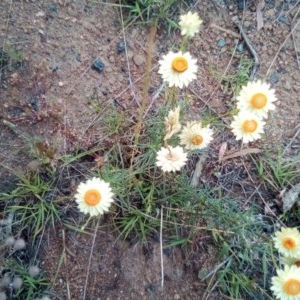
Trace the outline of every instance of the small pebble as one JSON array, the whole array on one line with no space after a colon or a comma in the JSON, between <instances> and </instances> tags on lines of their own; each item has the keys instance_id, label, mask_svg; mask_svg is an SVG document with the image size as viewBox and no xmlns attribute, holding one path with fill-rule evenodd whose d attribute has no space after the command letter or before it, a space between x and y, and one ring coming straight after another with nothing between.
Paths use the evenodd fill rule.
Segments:
<instances>
[{"instance_id":1,"label":"small pebble","mask_svg":"<svg viewBox=\"0 0 300 300\"><path fill-rule=\"evenodd\" d=\"M64 83L60 81L59 83L58 81L58 84L60 87L64 86Z\"/></svg>"},{"instance_id":2,"label":"small pebble","mask_svg":"<svg viewBox=\"0 0 300 300\"><path fill-rule=\"evenodd\" d=\"M278 19L279 22L282 23L286 23L286 17L283 15L281 15Z\"/></svg>"},{"instance_id":3,"label":"small pebble","mask_svg":"<svg viewBox=\"0 0 300 300\"><path fill-rule=\"evenodd\" d=\"M45 15L46 14L42 11L40 11L34 16L39 17L44 17Z\"/></svg>"},{"instance_id":4,"label":"small pebble","mask_svg":"<svg viewBox=\"0 0 300 300\"><path fill-rule=\"evenodd\" d=\"M52 13L57 13L58 11L58 7L56 3L53 3L49 5L49 11Z\"/></svg>"},{"instance_id":5,"label":"small pebble","mask_svg":"<svg viewBox=\"0 0 300 300\"><path fill-rule=\"evenodd\" d=\"M286 81L285 85L285 89L288 91L291 90L291 85L289 81Z\"/></svg>"},{"instance_id":6,"label":"small pebble","mask_svg":"<svg viewBox=\"0 0 300 300\"><path fill-rule=\"evenodd\" d=\"M87 12L85 13L90 12L88 11L92 8L88 5L85 5L84 8L84 12Z\"/></svg>"},{"instance_id":7,"label":"small pebble","mask_svg":"<svg viewBox=\"0 0 300 300\"><path fill-rule=\"evenodd\" d=\"M155 292L156 288L154 284L150 284L145 288L148 290L152 292Z\"/></svg>"},{"instance_id":8,"label":"small pebble","mask_svg":"<svg viewBox=\"0 0 300 300\"><path fill-rule=\"evenodd\" d=\"M105 86L101 91L104 96L107 96L109 92L109 91Z\"/></svg>"},{"instance_id":9,"label":"small pebble","mask_svg":"<svg viewBox=\"0 0 300 300\"><path fill-rule=\"evenodd\" d=\"M142 65L145 61L145 60L144 56L138 54L133 57L133 62L134 62L136 66L138 66Z\"/></svg>"},{"instance_id":10,"label":"small pebble","mask_svg":"<svg viewBox=\"0 0 300 300\"><path fill-rule=\"evenodd\" d=\"M101 59L95 59L92 66L93 69L100 73L104 71L103 70L105 69L105 64L103 63Z\"/></svg>"},{"instance_id":11,"label":"small pebble","mask_svg":"<svg viewBox=\"0 0 300 300\"><path fill-rule=\"evenodd\" d=\"M217 42L217 46L220 48L222 48L226 45L226 41L223 39L219 39Z\"/></svg>"},{"instance_id":12,"label":"small pebble","mask_svg":"<svg viewBox=\"0 0 300 300\"><path fill-rule=\"evenodd\" d=\"M245 21L244 23L244 27L247 28L251 26L251 22L249 21Z\"/></svg>"},{"instance_id":13,"label":"small pebble","mask_svg":"<svg viewBox=\"0 0 300 300\"><path fill-rule=\"evenodd\" d=\"M244 48L244 47L243 43L239 43L237 46L237 51L239 52L243 52Z\"/></svg>"},{"instance_id":14,"label":"small pebble","mask_svg":"<svg viewBox=\"0 0 300 300\"><path fill-rule=\"evenodd\" d=\"M276 3L275 4L275 0L265 0L266 3L272 8L274 8Z\"/></svg>"},{"instance_id":15,"label":"small pebble","mask_svg":"<svg viewBox=\"0 0 300 300\"><path fill-rule=\"evenodd\" d=\"M127 42L121 41L119 43L118 41L117 48L117 53L119 54L125 51L126 45L127 47Z\"/></svg>"},{"instance_id":16,"label":"small pebble","mask_svg":"<svg viewBox=\"0 0 300 300\"><path fill-rule=\"evenodd\" d=\"M29 102L30 104L30 105L34 111L38 111L39 110L38 105L38 99L34 97L32 97Z\"/></svg>"},{"instance_id":17,"label":"small pebble","mask_svg":"<svg viewBox=\"0 0 300 300\"><path fill-rule=\"evenodd\" d=\"M153 87L149 87L148 92L150 94L152 94L155 90L155 88Z\"/></svg>"},{"instance_id":18,"label":"small pebble","mask_svg":"<svg viewBox=\"0 0 300 300\"><path fill-rule=\"evenodd\" d=\"M79 62L83 61L81 59L81 55L82 54L78 53L75 58L78 62Z\"/></svg>"},{"instance_id":19,"label":"small pebble","mask_svg":"<svg viewBox=\"0 0 300 300\"><path fill-rule=\"evenodd\" d=\"M270 79L271 83L275 84L278 83L279 79L279 74L277 72L273 72L275 73L271 74Z\"/></svg>"},{"instance_id":20,"label":"small pebble","mask_svg":"<svg viewBox=\"0 0 300 300\"><path fill-rule=\"evenodd\" d=\"M237 0L238 9L241 10L243 10L245 7L247 0Z\"/></svg>"}]
</instances>

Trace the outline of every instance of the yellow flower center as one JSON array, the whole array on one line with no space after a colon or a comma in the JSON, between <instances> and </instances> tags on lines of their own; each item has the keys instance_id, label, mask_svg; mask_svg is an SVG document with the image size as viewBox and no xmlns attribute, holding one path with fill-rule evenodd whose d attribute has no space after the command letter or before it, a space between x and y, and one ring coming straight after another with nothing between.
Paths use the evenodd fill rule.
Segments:
<instances>
[{"instance_id":1,"label":"yellow flower center","mask_svg":"<svg viewBox=\"0 0 300 300\"><path fill-rule=\"evenodd\" d=\"M172 66L173 70L179 73L181 73L187 70L188 66L188 61L183 57L177 57L175 58L174 58L172 62Z\"/></svg>"},{"instance_id":2,"label":"yellow flower center","mask_svg":"<svg viewBox=\"0 0 300 300\"><path fill-rule=\"evenodd\" d=\"M191 144L197 145L201 145L203 141L203 137L201 135L197 135L193 137L191 141L193 143Z\"/></svg>"},{"instance_id":3,"label":"yellow flower center","mask_svg":"<svg viewBox=\"0 0 300 300\"><path fill-rule=\"evenodd\" d=\"M295 296L300 295L300 283L298 279L296 279L290 278L292 279L288 279L284 284L283 288L286 294L288 295Z\"/></svg>"},{"instance_id":4,"label":"yellow flower center","mask_svg":"<svg viewBox=\"0 0 300 300\"><path fill-rule=\"evenodd\" d=\"M267 98L265 94L260 93L256 93L258 94L254 94L251 98L251 102L250 100L252 107L253 107L257 109L260 109L266 106L267 102Z\"/></svg>"},{"instance_id":5,"label":"yellow flower center","mask_svg":"<svg viewBox=\"0 0 300 300\"><path fill-rule=\"evenodd\" d=\"M248 120L244 121L244 122L242 127L244 132L247 133L251 133L255 132L258 126L257 121L253 120Z\"/></svg>"},{"instance_id":6,"label":"yellow flower center","mask_svg":"<svg viewBox=\"0 0 300 300\"><path fill-rule=\"evenodd\" d=\"M101 200L101 195L98 190L94 189L91 189L86 192L84 196L84 199L87 205L94 206L98 204Z\"/></svg>"},{"instance_id":7,"label":"yellow flower center","mask_svg":"<svg viewBox=\"0 0 300 300\"><path fill-rule=\"evenodd\" d=\"M294 250L297 246L297 244L295 240L289 237L287 237L283 239L282 244L286 249L290 250Z\"/></svg>"}]
</instances>

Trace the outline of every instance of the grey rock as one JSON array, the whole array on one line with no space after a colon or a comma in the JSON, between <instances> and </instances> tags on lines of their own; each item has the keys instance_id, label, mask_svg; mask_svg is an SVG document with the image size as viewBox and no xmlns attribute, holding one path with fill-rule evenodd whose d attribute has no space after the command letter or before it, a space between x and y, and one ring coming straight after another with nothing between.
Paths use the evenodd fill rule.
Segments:
<instances>
[{"instance_id":1,"label":"grey rock","mask_svg":"<svg viewBox=\"0 0 300 300\"><path fill-rule=\"evenodd\" d=\"M92 68L93 69L100 73L102 73L105 68L105 64L103 63L101 59L95 59L93 63Z\"/></svg>"},{"instance_id":2,"label":"grey rock","mask_svg":"<svg viewBox=\"0 0 300 300\"><path fill-rule=\"evenodd\" d=\"M278 83L279 79L279 74L276 72L275 72L271 74L270 79L271 83L275 84Z\"/></svg>"},{"instance_id":3,"label":"grey rock","mask_svg":"<svg viewBox=\"0 0 300 300\"><path fill-rule=\"evenodd\" d=\"M220 48L222 48L226 45L226 41L223 39L219 39L217 42L217 46Z\"/></svg>"}]
</instances>

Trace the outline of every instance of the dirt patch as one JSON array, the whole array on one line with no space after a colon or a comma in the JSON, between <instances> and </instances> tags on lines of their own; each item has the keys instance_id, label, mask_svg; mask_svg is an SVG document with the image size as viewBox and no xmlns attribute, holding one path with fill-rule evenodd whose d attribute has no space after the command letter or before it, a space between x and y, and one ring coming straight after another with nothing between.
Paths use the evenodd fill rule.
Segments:
<instances>
[{"instance_id":1,"label":"dirt patch","mask_svg":"<svg viewBox=\"0 0 300 300\"><path fill-rule=\"evenodd\" d=\"M41 253L43 258L42 265L47 272L53 276L59 270L53 289L65 299L160 299L198 299L200 295L204 295L205 285L200 283L189 255L185 256L179 248L165 248L161 257L160 246L158 242L150 240L148 245L132 244L117 239L112 233L112 229L100 224L95 237L94 231L89 234L81 234L66 231L66 239L64 245L59 233L51 230L46 234L48 241L44 241ZM63 262L59 267L59 260L52 260L63 256ZM164 278L162 283L161 269L162 262Z\"/></svg>"}]
</instances>

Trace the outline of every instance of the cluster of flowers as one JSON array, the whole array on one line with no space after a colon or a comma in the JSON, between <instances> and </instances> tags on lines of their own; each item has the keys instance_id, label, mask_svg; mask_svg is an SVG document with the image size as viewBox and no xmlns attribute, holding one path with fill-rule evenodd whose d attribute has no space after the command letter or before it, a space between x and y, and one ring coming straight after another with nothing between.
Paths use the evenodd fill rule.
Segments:
<instances>
[{"instance_id":1,"label":"cluster of flowers","mask_svg":"<svg viewBox=\"0 0 300 300\"><path fill-rule=\"evenodd\" d=\"M91 216L101 215L108 210L113 201L113 195L110 184L98 178L95 177L82 183L78 186L75 198L80 211ZM169 83L169 86L177 86L180 88L187 86L190 81L196 78L197 67L196 64L197 59L192 59L191 54L182 52L174 53L171 52L164 57L163 61L160 61L161 66L159 71L162 75L163 79ZM192 149L205 147L211 140L212 131L208 128L202 128L201 123L191 122L183 129L181 139L182 143L188 148ZM179 170L185 163L187 159L187 155L180 146L173 148L169 146L161 149L158 153L158 163L164 171L172 171ZM196 13L188 13L180 17L181 34L192 38L199 30L202 21ZM181 130L181 126L179 120L179 107L170 112L166 122L166 128L165 142L174 134Z\"/></svg>"},{"instance_id":2,"label":"cluster of flowers","mask_svg":"<svg viewBox=\"0 0 300 300\"><path fill-rule=\"evenodd\" d=\"M179 121L179 115L180 109L178 107L169 112L168 116L165 120L166 129L164 139L164 146L157 152L156 165L161 168L163 172L174 172L180 170L185 164L187 160L187 154L185 150L203 149L211 142L213 133L212 129L208 127L203 127L201 122L197 121L188 122L183 128ZM247 143L258 139L263 131L263 127L265 123L263 119L267 117L268 111L275 109L274 102L276 98L274 91L270 89L269 85L260 81L250 83L242 89L238 97L237 96L239 113L234 119L231 125L232 130L238 140L242 139L243 143ZM164 81L171 87L177 87L181 89L188 86L196 77L197 69L197 59L192 58L191 53L179 51L176 54L171 51L159 61L159 73ZM109 184L98 178L92 178L85 183L81 183L78 188L75 197L80 211L95 216L102 214L108 210L113 200L113 194ZM199 32L202 21L196 13L189 12L180 16L179 27L180 25L181 33L185 38L192 38L195 34ZM180 146L173 147L167 144L169 139L179 131L180 143L184 148Z\"/></svg>"},{"instance_id":3,"label":"cluster of flowers","mask_svg":"<svg viewBox=\"0 0 300 300\"><path fill-rule=\"evenodd\" d=\"M179 121L179 114L180 110L178 106L175 110L171 110L165 120L166 129L165 133L164 140L165 145L158 151L156 159L156 165L161 168L164 172L174 172L180 170L185 164L187 160L187 152L184 151L183 147L179 146L173 147L169 145L167 141L175 134L182 130L179 136L181 145L184 145L185 149L188 150L202 149L208 146L212 139L213 132L211 128L207 127L202 127L201 122L194 121L190 122L187 122L186 126L181 130L181 125Z\"/></svg>"},{"instance_id":4,"label":"cluster of flowers","mask_svg":"<svg viewBox=\"0 0 300 300\"><path fill-rule=\"evenodd\" d=\"M232 131L235 136L237 140L242 140L243 143L246 143L254 141L260 138L264 130L265 121L263 120L268 117L268 112L275 109L273 102L277 100L274 89L270 89L269 85L259 80L255 82L249 82L246 86L242 87L241 91L237 97L237 108L239 109L239 113L235 116L233 121L231 124Z\"/></svg>"},{"instance_id":5,"label":"cluster of flowers","mask_svg":"<svg viewBox=\"0 0 300 300\"><path fill-rule=\"evenodd\" d=\"M287 300L300 300L300 232L295 228L282 228L281 231L277 231L273 239L275 247L282 256L281 261L284 266L284 270L278 269L277 272L277 276L272 277L272 284L271 289L275 295L276 299Z\"/></svg>"},{"instance_id":6,"label":"cluster of flowers","mask_svg":"<svg viewBox=\"0 0 300 300\"><path fill-rule=\"evenodd\" d=\"M172 172L180 170L185 164L187 160L187 154L181 146L171 147L167 142L172 136L182 130L179 136L180 140L180 144L184 146L186 150L202 149L208 146L212 139L213 131L208 127L202 127L202 123L197 121L188 122L182 129L182 127L179 121L179 114L180 108L178 107L175 109L170 111L167 118L165 120L166 129L164 139L164 146L158 151L156 165L161 168L164 172ZM193 58L189 52L184 53L181 51L174 53L171 51L166 55L159 62L160 67L158 73L161 74L163 81L167 83L171 87L177 87L181 89L188 86L188 84L196 78L197 66L197 60ZM181 34L188 38L189 37L194 37L195 34L199 32L202 21L196 13L189 12L186 14L180 16L179 25L181 29Z\"/></svg>"}]
</instances>

